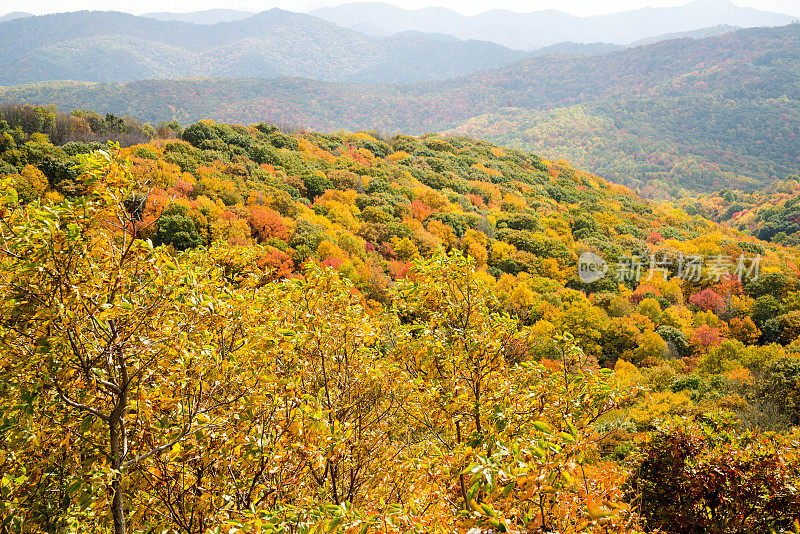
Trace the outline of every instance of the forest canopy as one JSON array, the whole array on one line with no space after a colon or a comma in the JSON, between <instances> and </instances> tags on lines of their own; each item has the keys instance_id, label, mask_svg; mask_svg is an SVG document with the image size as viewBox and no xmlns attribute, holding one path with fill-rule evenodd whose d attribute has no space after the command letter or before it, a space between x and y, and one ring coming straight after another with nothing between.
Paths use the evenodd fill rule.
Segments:
<instances>
[{"instance_id":1,"label":"forest canopy","mask_svg":"<svg viewBox=\"0 0 800 534\"><path fill-rule=\"evenodd\" d=\"M99 139L54 138L59 121L5 122L0 188L0 532L564 532L790 532L800 515L800 461L796 426L800 423L800 293L796 248L760 239L670 204L653 202L566 163L464 137L287 131L268 124L245 126L202 121L189 126L125 127L127 119L76 114ZM94 144L126 128L151 134L136 144ZM589 253L609 267L604 276L588 279L580 268Z\"/></svg>"}]
</instances>

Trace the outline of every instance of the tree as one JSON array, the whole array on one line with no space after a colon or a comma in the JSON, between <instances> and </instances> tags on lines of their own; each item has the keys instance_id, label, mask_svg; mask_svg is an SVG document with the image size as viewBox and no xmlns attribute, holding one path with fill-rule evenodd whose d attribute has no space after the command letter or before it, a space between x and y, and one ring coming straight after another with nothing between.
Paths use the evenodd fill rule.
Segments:
<instances>
[{"instance_id":1,"label":"tree","mask_svg":"<svg viewBox=\"0 0 800 534\"><path fill-rule=\"evenodd\" d=\"M196 247L202 244L202 237L196 228L195 221L189 216L186 208L177 204L173 204L165 210L156 222L156 230L152 240L155 245L171 245L177 250L181 251Z\"/></svg>"},{"instance_id":2,"label":"tree","mask_svg":"<svg viewBox=\"0 0 800 534\"><path fill-rule=\"evenodd\" d=\"M765 322L771 319L775 318L783 313L783 309L779 301L773 295L763 295L763 296L756 297L751 316L756 325L760 328L762 328Z\"/></svg>"},{"instance_id":3,"label":"tree","mask_svg":"<svg viewBox=\"0 0 800 534\"><path fill-rule=\"evenodd\" d=\"M759 375L758 382L758 397L776 406L787 415L789 424L794 425L800 424L800 359L783 357L767 365Z\"/></svg>"},{"instance_id":4,"label":"tree","mask_svg":"<svg viewBox=\"0 0 800 534\"><path fill-rule=\"evenodd\" d=\"M85 173L82 179L89 194L50 207L13 207L13 191L4 190L5 209L12 212L2 219L0 286L0 307L3 361L2 378L14 394L27 396L23 405L17 396L4 406L4 417L15 424L3 427L3 438L24 449L25 440L64 454L62 466L70 470L60 480L71 489L60 512L70 515L72 498L89 508L107 501L102 495L93 495L88 503L79 482L97 468L108 490L109 507L115 534L126 533L126 493L136 493L137 474L150 459L211 425L215 408L230 399L225 366L196 366L198 360L215 356L206 353L212 324L221 319L212 293L185 262L176 261L139 238L136 221L126 208L126 199L147 186L132 182L124 166L104 153L84 158ZM20 491L36 491L36 487L22 487ZM205 279L214 281L213 272Z\"/></svg>"},{"instance_id":5,"label":"tree","mask_svg":"<svg viewBox=\"0 0 800 534\"><path fill-rule=\"evenodd\" d=\"M740 341L727 339L723 341L719 346L713 348L699 358L699 370L707 375L720 374L730 371L738 367L744 345Z\"/></svg>"},{"instance_id":6,"label":"tree","mask_svg":"<svg viewBox=\"0 0 800 534\"><path fill-rule=\"evenodd\" d=\"M711 311L718 315L722 313L724 305L724 300L720 295L710 288L706 288L701 292L691 295L688 303L706 312Z\"/></svg>"},{"instance_id":7,"label":"tree","mask_svg":"<svg viewBox=\"0 0 800 534\"><path fill-rule=\"evenodd\" d=\"M610 367L614 365L619 358L623 359L630 362L633 358L633 352L638 346L637 342L640 332L630 319L626 318L613 318L604 332L600 341L602 346L602 355L600 362L603 366Z\"/></svg>"},{"instance_id":8,"label":"tree","mask_svg":"<svg viewBox=\"0 0 800 534\"><path fill-rule=\"evenodd\" d=\"M772 532L791 529L795 519L800 516L800 496L794 486L800 478L800 460L790 441L798 436L774 437L750 433L739 434L732 429L730 417L710 415L699 418L698 422L684 421L659 430L651 436L645 437L640 445L642 449L629 482L629 496L638 496L648 529L671 533L747 532L768 534Z\"/></svg>"},{"instance_id":9,"label":"tree","mask_svg":"<svg viewBox=\"0 0 800 534\"><path fill-rule=\"evenodd\" d=\"M638 310L639 313L647 317L656 324L662 311L661 306L657 299L650 297L644 299L639 303Z\"/></svg>"},{"instance_id":10,"label":"tree","mask_svg":"<svg viewBox=\"0 0 800 534\"><path fill-rule=\"evenodd\" d=\"M48 187L48 180L40 170L32 165L26 165L20 172L18 176L15 180L14 187L18 194L21 202L28 202L40 199L44 194Z\"/></svg>"},{"instance_id":11,"label":"tree","mask_svg":"<svg viewBox=\"0 0 800 534\"><path fill-rule=\"evenodd\" d=\"M403 429L397 427L402 405L406 401L408 379L398 364L380 356L376 345L383 328L382 318L369 316L349 283L331 270L309 264L300 280L286 280L279 286L266 286L260 298L276 321L272 327L287 333L285 342L267 355L269 368L285 377L301 404L296 413L297 434L293 439L303 444L303 452L308 458L304 467L310 482L317 487L326 500L333 504L374 502L368 496L384 491L379 486L386 478L391 468L390 460L404 449Z\"/></svg>"},{"instance_id":12,"label":"tree","mask_svg":"<svg viewBox=\"0 0 800 534\"><path fill-rule=\"evenodd\" d=\"M656 331L661 337L663 339L667 342L670 354L674 358L679 358L688 356L690 352L688 339L682 331L672 326L659 326Z\"/></svg>"},{"instance_id":13,"label":"tree","mask_svg":"<svg viewBox=\"0 0 800 534\"><path fill-rule=\"evenodd\" d=\"M288 243L295 251L293 258L294 263L298 266L302 264L315 253L320 244L325 240L324 229L305 219L301 219L297 223L294 230L289 237Z\"/></svg>"},{"instance_id":14,"label":"tree","mask_svg":"<svg viewBox=\"0 0 800 534\"><path fill-rule=\"evenodd\" d=\"M779 301L786 297L788 293L796 289L797 285L796 281L791 279L786 275L782 273L764 273L755 280L751 281L745 285L744 289L746 293L757 300L761 297L766 296L772 296Z\"/></svg>"},{"instance_id":15,"label":"tree","mask_svg":"<svg viewBox=\"0 0 800 534\"><path fill-rule=\"evenodd\" d=\"M745 344L751 345L757 343L760 336L761 332L750 317L739 318L738 316L731 319L729 325L730 331L733 338Z\"/></svg>"},{"instance_id":16,"label":"tree","mask_svg":"<svg viewBox=\"0 0 800 534\"><path fill-rule=\"evenodd\" d=\"M789 344L800 336L800 310L789 312L779 317L781 324L781 331L780 340L782 344L787 345Z\"/></svg>"},{"instance_id":17,"label":"tree","mask_svg":"<svg viewBox=\"0 0 800 534\"><path fill-rule=\"evenodd\" d=\"M587 493L582 463L592 441L591 423L615 405L611 388L601 376L586 370L586 357L569 334L553 338L561 358L554 370L527 360L525 348L529 331L518 327L514 320L497 312L499 305L468 259L459 255L417 263L408 280L398 285L395 301L402 306L400 313L410 319L398 349L411 380L423 393L408 400L406 409L422 443L428 444L418 455L433 450L446 451L439 469L448 474L436 484L435 492L452 494L448 487L459 488L450 498L477 521L466 522L505 531L533 525L543 529L577 528L583 520L588 525L606 516L614 525L622 525L629 516L616 499L620 496L613 472ZM517 405L530 408L518 411ZM598 503L607 501L606 509Z\"/></svg>"},{"instance_id":18,"label":"tree","mask_svg":"<svg viewBox=\"0 0 800 534\"><path fill-rule=\"evenodd\" d=\"M669 349L667 343L661 338L659 334L651 330L642 333L637 342L638 346L634 352L635 357L632 363L639 365L656 365L660 359L666 357L669 353Z\"/></svg>"},{"instance_id":19,"label":"tree","mask_svg":"<svg viewBox=\"0 0 800 534\"><path fill-rule=\"evenodd\" d=\"M590 304L583 298L569 304L553 322L562 329L573 335L576 342L587 355L595 358L599 356L601 352L600 342L603 332L609 324L609 320L606 314L600 309Z\"/></svg>"},{"instance_id":20,"label":"tree","mask_svg":"<svg viewBox=\"0 0 800 534\"><path fill-rule=\"evenodd\" d=\"M269 247L265 255L258 260L258 266L266 271L270 272L270 278L278 280L291 276L294 266L292 259L289 255L273 247Z\"/></svg>"},{"instance_id":21,"label":"tree","mask_svg":"<svg viewBox=\"0 0 800 534\"><path fill-rule=\"evenodd\" d=\"M328 189L332 187L331 182L323 175L311 173L313 174L309 174L303 175L303 182L309 199L312 200L322 195Z\"/></svg>"},{"instance_id":22,"label":"tree","mask_svg":"<svg viewBox=\"0 0 800 534\"><path fill-rule=\"evenodd\" d=\"M262 242L272 238L278 239L284 241L288 239L288 232L279 214L263 206L254 205L250 207L250 212L248 222L255 236Z\"/></svg>"},{"instance_id":23,"label":"tree","mask_svg":"<svg viewBox=\"0 0 800 534\"><path fill-rule=\"evenodd\" d=\"M706 325L702 325L695 329L690 338L690 344L694 349L697 354L705 354L708 350L721 344L724 338L722 336L719 328Z\"/></svg>"}]
</instances>

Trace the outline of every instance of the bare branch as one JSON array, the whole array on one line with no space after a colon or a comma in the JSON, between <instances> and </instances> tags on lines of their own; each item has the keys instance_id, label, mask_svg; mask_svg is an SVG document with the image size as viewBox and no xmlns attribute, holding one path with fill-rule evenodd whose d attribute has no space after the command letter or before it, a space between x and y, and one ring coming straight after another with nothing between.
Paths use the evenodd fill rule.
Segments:
<instances>
[{"instance_id":1,"label":"bare branch","mask_svg":"<svg viewBox=\"0 0 800 534\"><path fill-rule=\"evenodd\" d=\"M69 406L83 412L88 413L101 419L106 422L110 422L110 416L103 413L91 407L81 403L79 403L69 398L62 390L58 384L54 382L54 385L62 401Z\"/></svg>"},{"instance_id":2,"label":"bare branch","mask_svg":"<svg viewBox=\"0 0 800 534\"><path fill-rule=\"evenodd\" d=\"M188 428L181 433L180 435L173 440L157 447L144 454L140 455L125 462L120 467L124 469L141 462L154 455L170 448L184 439L190 434L207 429L212 427L219 426L219 424L208 423L208 424L193 428Z\"/></svg>"}]
</instances>

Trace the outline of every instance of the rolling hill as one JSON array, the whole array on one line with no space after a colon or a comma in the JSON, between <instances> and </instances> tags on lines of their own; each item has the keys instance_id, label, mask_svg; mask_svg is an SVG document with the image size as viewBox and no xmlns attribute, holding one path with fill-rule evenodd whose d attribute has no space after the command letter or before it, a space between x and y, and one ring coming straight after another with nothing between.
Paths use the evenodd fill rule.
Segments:
<instances>
[{"instance_id":1,"label":"rolling hill","mask_svg":"<svg viewBox=\"0 0 800 534\"><path fill-rule=\"evenodd\" d=\"M565 41L546 46L530 53L531 56L562 55L564 54L594 56L622 50L629 48L653 44L663 41L678 39L702 39L727 34L742 28L728 25L718 25L701 29L653 36L626 45L602 42L588 43Z\"/></svg>"},{"instance_id":2,"label":"rolling hill","mask_svg":"<svg viewBox=\"0 0 800 534\"><path fill-rule=\"evenodd\" d=\"M502 10L493 10L474 16L468 16L443 8L430 8L407 10L386 3L356 3L317 9L312 14L340 25L365 33L383 35L409 30L451 34L463 39L476 39L492 41L514 49L532 50L564 41L626 44L660 35L694 30L723 24L746 27L783 25L792 22L797 17L737 6L728 0L696 0L683 6L664 8L649 8L591 17L580 17L554 10L520 13Z\"/></svg>"},{"instance_id":3,"label":"rolling hill","mask_svg":"<svg viewBox=\"0 0 800 534\"><path fill-rule=\"evenodd\" d=\"M743 28L742 27L725 24L718 25L682 32L668 33L646 38L630 43L629 46L640 46L652 44L666 40L687 38L702 39L726 34Z\"/></svg>"},{"instance_id":4,"label":"rolling hill","mask_svg":"<svg viewBox=\"0 0 800 534\"><path fill-rule=\"evenodd\" d=\"M0 28L0 85L63 79L85 81L111 82L203 76L250 77L294 76L334 81L386 82L408 82L455 77L507 64L522 58L524 54L493 43L448 39L416 33L380 38L362 35L308 15L274 9L242 20L212 24L196 24L172 21L168 22L116 12L77 12L5 21Z\"/></svg>"},{"instance_id":5,"label":"rolling hill","mask_svg":"<svg viewBox=\"0 0 800 534\"><path fill-rule=\"evenodd\" d=\"M798 140L800 133L800 24L782 27L748 29L706 39L676 39L591 57L561 56L533 57L505 67L452 80L402 85L329 83L293 78L270 80L244 79L190 79L174 81L143 81L124 84L50 83L0 88L0 101L45 104L54 103L62 109L90 108L124 114L155 122L172 118L185 122L203 117L230 122L253 123L265 120L323 130L376 129L386 132L451 131L537 150L552 158L565 157L614 180L635 187L648 196L680 195L682 189L707 190L723 187L756 188L800 171Z\"/></svg>"}]
</instances>

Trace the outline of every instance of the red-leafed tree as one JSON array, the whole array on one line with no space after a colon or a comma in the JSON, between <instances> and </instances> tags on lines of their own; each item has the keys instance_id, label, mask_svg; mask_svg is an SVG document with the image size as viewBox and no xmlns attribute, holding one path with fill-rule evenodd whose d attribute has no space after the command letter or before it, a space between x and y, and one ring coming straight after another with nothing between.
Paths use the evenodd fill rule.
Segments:
<instances>
[{"instance_id":1,"label":"red-leafed tree","mask_svg":"<svg viewBox=\"0 0 800 534\"><path fill-rule=\"evenodd\" d=\"M690 304L699 308L704 311L711 311L719 315L724 306L724 299L715 291L709 288L690 296L689 301Z\"/></svg>"},{"instance_id":2,"label":"red-leafed tree","mask_svg":"<svg viewBox=\"0 0 800 534\"><path fill-rule=\"evenodd\" d=\"M282 240L286 240L288 236L288 232L280 215L268 208L256 205L251 207L248 222L252 228L253 234L259 241L266 241L267 239L274 238Z\"/></svg>"},{"instance_id":3,"label":"red-leafed tree","mask_svg":"<svg viewBox=\"0 0 800 534\"><path fill-rule=\"evenodd\" d=\"M270 248L269 252L262 257L257 263L259 268L270 271L270 278L274 280L289 278L292 276L294 267L293 261L289 255L275 248Z\"/></svg>"},{"instance_id":4,"label":"red-leafed tree","mask_svg":"<svg viewBox=\"0 0 800 534\"><path fill-rule=\"evenodd\" d=\"M690 344L693 346L696 353L701 354L705 353L710 349L719 345L723 342L724 338L721 333L719 328L703 325L696 328L690 339Z\"/></svg>"}]
</instances>

